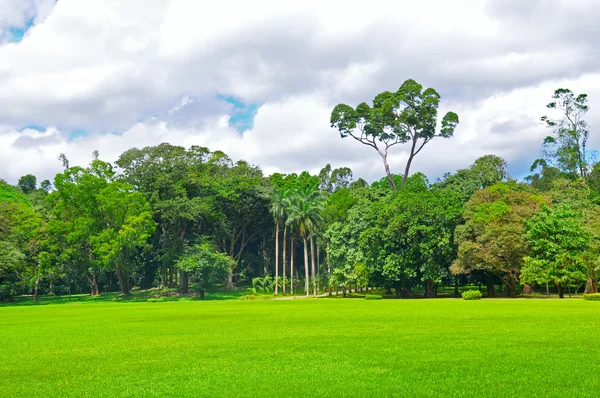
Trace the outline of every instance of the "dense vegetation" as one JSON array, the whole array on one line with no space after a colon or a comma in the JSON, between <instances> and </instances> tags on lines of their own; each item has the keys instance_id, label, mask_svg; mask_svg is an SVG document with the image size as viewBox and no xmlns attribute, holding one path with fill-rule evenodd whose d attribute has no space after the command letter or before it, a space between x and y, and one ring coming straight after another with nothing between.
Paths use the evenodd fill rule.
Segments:
<instances>
[{"instance_id":1,"label":"dense vegetation","mask_svg":"<svg viewBox=\"0 0 600 398\"><path fill-rule=\"evenodd\" d=\"M65 171L38 186L36 176L24 175L14 187L0 180L0 301L10 301L19 295L69 295L84 292L94 296L117 290L125 297L138 288L176 289L178 294L203 296L212 289L248 288L252 294L269 291L276 295L349 292L375 286L399 297L436 297L441 286L454 286L454 295L458 298L460 285L476 285L490 297L496 296L498 287L510 297L534 292L568 294L578 291L597 293L597 275L600 265L600 164L592 162L587 145L587 97L564 89L556 90L548 107L554 114L542 119L553 132L543 143L543 157L534 161L529 178L520 182L509 178L504 160L491 154L475 160L472 165L431 183L422 173L409 174L412 161L434 137L452 138L459 117L450 111L438 122L439 93L408 79L397 92L378 93L371 106L363 103L354 108L341 103L332 110L331 123L341 133L375 149L382 156L386 176L370 185L364 179L354 179L351 169L325 166L317 176L309 173L264 176L261 169L244 161L233 162L225 153L201 147L184 148L167 144L125 151L114 164L101 161L96 151L88 167L70 166L66 155L59 156ZM393 174L387 162L388 149L399 143L410 147L404 174Z\"/></svg>"}]
</instances>

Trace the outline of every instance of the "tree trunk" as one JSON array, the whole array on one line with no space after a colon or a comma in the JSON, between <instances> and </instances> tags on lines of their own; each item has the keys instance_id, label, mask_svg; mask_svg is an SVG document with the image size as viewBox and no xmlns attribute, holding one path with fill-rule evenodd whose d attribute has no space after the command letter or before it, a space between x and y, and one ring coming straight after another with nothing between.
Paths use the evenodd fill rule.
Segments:
<instances>
[{"instance_id":1,"label":"tree trunk","mask_svg":"<svg viewBox=\"0 0 600 398\"><path fill-rule=\"evenodd\" d=\"M548 299L550 296L549 285L550 284L546 283L546 291Z\"/></svg>"},{"instance_id":2,"label":"tree trunk","mask_svg":"<svg viewBox=\"0 0 600 398\"><path fill-rule=\"evenodd\" d=\"M460 298L459 289L459 283L458 278L455 279L454 290L454 297L458 298L459 296Z\"/></svg>"},{"instance_id":3,"label":"tree trunk","mask_svg":"<svg viewBox=\"0 0 600 398\"><path fill-rule=\"evenodd\" d=\"M317 295L316 275L315 260L315 251L313 234L311 232L310 237L311 261L311 269L313 281L313 294L315 298Z\"/></svg>"},{"instance_id":4,"label":"tree trunk","mask_svg":"<svg viewBox=\"0 0 600 398\"><path fill-rule=\"evenodd\" d=\"M496 293L494 283L494 277L492 273L488 272L486 276L487 296L489 298L491 298L496 297Z\"/></svg>"},{"instance_id":5,"label":"tree trunk","mask_svg":"<svg viewBox=\"0 0 600 398\"><path fill-rule=\"evenodd\" d=\"M276 223L275 244L275 293L274 291L275 296L278 296L279 288L279 220L277 220Z\"/></svg>"},{"instance_id":6,"label":"tree trunk","mask_svg":"<svg viewBox=\"0 0 600 398\"><path fill-rule=\"evenodd\" d=\"M560 283L558 286L558 288L559 298L563 299L564 297L564 285L563 287Z\"/></svg>"},{"instance_id":7,"label":"tree trunk","mask_svg":"<svg viewBox=\"0 0 600 398\"><path fill-rule=\"evenodd\" d=\"M318 244L316 246L316 274L320 276L320 248ZM320 278L317 278L317 290L318 292L320 288L319 281Z\"/></svg>"},{"instance_id":8,"label":"tree trunk","mask_svg":"<svg viewBox=\"0 0 600 398\"><path fill-rule=\"evenodd\" d=\"M180 270L180 287L179 289L180 293L185 294L189 293L189 273L186 271Z\"/></svg>"},{"instance_id":9,"label":"tree trunk","mask_svg":"<svg viewBox=\"0 0 600 398\"><path fill-rule=\"evenodd\" d=\"M585 294L598 293L597 280L594 278L590 277L586 282L585 290L584 292Z\"/></svg>"},{"instance_id":10,"label":"tree trunk","mask_svg":"<svg viewBox=\"0 0 600 398\"><path fill-rule=\"evenodd\" d=\"M428 298L433 298L434 296L434 284L433 279L430 278L425 281L426 288L425 297Z\"/></svg>"},{"instance_id":11,"label":"tree trunk","mask_svg":"<svg viewBox=\"0 0 600 398\"><path fill-rule=\"evenodd\" d=\"M347 293L346 292L346 288L344 285L342 288L343 293L343 297L346 297Z\"/></svg>"},{"instance_id":12,"label":"tree trunk","mask_svg":"<svg viewBox=\"0 0 600 398\"><path fill-rule=\"evenodd\" d=\"M305 234L301 237L303 238L304 250L304 256L305 278L305 290L307 298L310 294L309 285L309 278L310 280L309 273L308 254L307 243L306 234Z\"/></svg>"},{"instance_id":13,"label":"tree trunk","mask_svg":"<svg viewBox=\"0 0 600 398\"><path fill-rule=\"evenodd\" d=\"M387 153L381 155L382 157L388 181L394 192L396 192L397 188L390 170L387 160Z\"/></svg>"},{"instance_id":14,"label":"tree trunk","mask_svg":"<svg viewBox=\"0 0 600 398\"><path fill-rule=\"evenodd\" d=\"M225 290L229 290L227 291L233 290L233 270L229 272L228 277L225 284Z\"/></svg>"},{"instance_id":15,"label":"tree trunk","mask_svg":"<svg viewBox=\"0 0 600 398\"><path fill-rule=\"evenodd\" d=\"M120 268L122 267L117 267L116 272L120 287L120 291L121 295L126 296L132 295L130 294L129 288L128 279L125 271Z\"/></svg>"},{"instance_id":16,"label":"tree trunk","mask_svg":"<svg viewBox=\"0 0 600 398\"><path fill-rule=\"evenodd\" d=\"M52 277L50 280L49 291L49 295L53 296L55 295L54 288L54 281Z\"/></svg>"},{"instance_id":17,"label":"tree trunk","mask_svg":"<svg viewBox=\"0 0 600 398\"><path fill-rule=\"evenodd\" d=\"M167 288L167 269L166 260L163 260L163 264L161 268L162 287L163 289L166 288Z\"/></svg>"},{"instance_id":18,"label":"tree trunk","mask_svg":"<svg viewBox=\"0 0 600 398\"><path fill-rule=\"evenodd\" d=\"M200 292L200 298L203 299L205 298L205 292L206 291L202 290Z\"/></svg>"},{"instance_id":19,"label":"tree trunk","mask_svg":"<svg viewBox=\"0 0 600 398\"><path fill-rule=\"evenodd\" d=\"M291 254L290 261L290 294L294 295L294 253L294 243L295 237L293 231L291 235L290 252L290 256Z\"/></svg>"},{"instance_id":20,"label":"tree trunk","mask_svg":"<svg viewBox=\"0 0 600 398\"><path fill-rule=\"evenodd\" d=\"M509 279L506 284L507 290L507 297L514 298L516 297L516 283L513 279Z\"/></svg>"},{"instance_id":21,"label":"tree trunk","mask_svg":"<svg viewBox=\"0 0 600 398\"><path fill-rule=\"evenodd\" d=\"M331 279L331 266L329 254L328 252L326 253L327 257L327 263L328 281L328 290L329 296L332 296ZM337 292L336 293L337 295Z\"/></svg>"},{"instance_id":22,"label":"tree trunk","mask_svg":"<svg viewBox=\"0 0 600 398\"><path fill-rule=\"evenodd\" d=\"M37 303L38 301L39 283L40 278L39 273L40 272L35 272L37 273L35 283L34 290L34 294L33 299L34 303Z\"/></svg>"},{"instance_id":23,"label":"tree trunk","mask_svg":"<svg viewBox=\"0 0 600 398\"><path fill-rule=\"evenodd\" d=\"M88 280L90 284L90 295L93 296L99 296L98 282L97 281L96 275L92 274L88 274Z\"/></svg>"},{"instance_id":24,"label":"tree trunk","mask_svg":"<svg viewBox=\"0 0 600 398\"><path fill-rule=\"evenodd\" d=\"M403 177L402 176L401 189L402 189L408 177L410 168L415 155L415 151L417 140L415 137L412 137L412 143L411 148Z\"/></svg>"},{"instance_id":25,"label":"tree trunk","mask_svg":"<svg viewBox=\"0 0 600 398\"><path fill-rule=\"evenodd\" d=\"M526 283L523 287L523 291L522 294L524 295L528 294L532 294L533 292L533 287L531 285L527 284Z\"/></svg>"},{"instance_id":26,"label":"tree trunk","mask_svg":"<svg viewBox=\"0 0 600 398\"><path fill-rule=\"evenodd\" d=\"M283 239L283 249L282 270L282 278L285 282L286 272L286 256L287 236L287 226L284 226ZM282 294L285 295L286 293L286 286L284 282L282 285Z\"/></svg>"}]
</instances>

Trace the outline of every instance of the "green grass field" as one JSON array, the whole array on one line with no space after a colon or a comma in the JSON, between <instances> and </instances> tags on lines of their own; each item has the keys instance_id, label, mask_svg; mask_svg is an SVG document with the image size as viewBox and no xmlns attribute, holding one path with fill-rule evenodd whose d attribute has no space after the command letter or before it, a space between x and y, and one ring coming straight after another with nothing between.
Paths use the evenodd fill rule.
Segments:
<instances>
[{"instance_id":1,"label":"green grass field","mask_svg":"<svg viewBox=\"0 0 600 398\"><path fill-rule=\"evenodd\" d=\"M151 303L83 302L60 305L14 306L0 307L0 396L12 397L151 396L262 396L266 397L353 396L447 396L507 396L595 397L600 395L600 368L599 349L600 303L577 300L488 300L470 302L450 299L369 301L357 299L337 300L317 299L281 301L199 301Z\"/></svg>"}]
</instances>

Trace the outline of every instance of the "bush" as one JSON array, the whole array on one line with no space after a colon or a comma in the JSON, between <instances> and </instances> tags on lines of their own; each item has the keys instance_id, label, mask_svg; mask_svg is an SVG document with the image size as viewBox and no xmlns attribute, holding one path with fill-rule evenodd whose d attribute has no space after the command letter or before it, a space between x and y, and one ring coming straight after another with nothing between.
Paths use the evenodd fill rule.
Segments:
<instances>
[{"instance_id":1,"label":"bush","mask_svg":"<svg viewBox=\"0 0 600 398\"><path fill-rule=\"evenodd\" d=\"M148 297L147 302L163 302L167 301L163 298L161 297L159 298L149 298Z\"/></svg>"},{"instance_id":2,"label":"bush","mask_svg":"<svg viewBox=\"0 0 600 398\"><path fill-rule=\"evenodd\" d=\"M367 295L365 296L365 300L382 300L383 297L381 295L377 295L371 294L372 295Z\"/></svg>"},{"instance_id":3,"label":"bush","mask_svg":"<svg viewBox=\"0 0 600 398\"><path fill-rule=\"evenodd\" d=\"M589 294L584 294L583 297L584 300L595 301L600 301L600 293L591 293Z\"/></svg>"},{"instance_id":4,"label":"bush","mask_svg":"<svg viewBox=\"0 0 600 398\"><path fill-rule=\"evenodd\" d=\"M0 301L12 301L15 294L16 293L14 287L11 283L6 282L1 284L0 285Z\"/></svg>"},{"instance_id":5,"label":"bush","mask_svg":"<svg viewBox=\"0 0 600 398\"><path fill-rule=\"evenodd\" d=\"M462 293L462 296L464 300L478 300L482 298L482 293L478 290L470 290Z\"/></svg>"},{"instance_id":6,"label":"bush","mask_svg":"<svg viewBox=\"0 0 600 398\"><path fill-rule=\"evenodd\" d=\"M254 300L258 297L257 296L250 294L245 295L241 296L241 299L244 300Z\"/></svg>"}]
</instances>

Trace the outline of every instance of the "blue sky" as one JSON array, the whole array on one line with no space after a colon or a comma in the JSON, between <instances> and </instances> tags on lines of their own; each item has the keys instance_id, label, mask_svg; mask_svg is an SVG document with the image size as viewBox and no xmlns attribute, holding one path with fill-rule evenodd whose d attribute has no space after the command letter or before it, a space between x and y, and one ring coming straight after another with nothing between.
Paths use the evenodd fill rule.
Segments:
<instances>
[{"instance_id":1,"label":"blue sky","mask_svg":"<svg viewBox=\"0 0 600 398\"><path fill-rule=\"evenodd\" d=\"M234 127L238 132L242 133L247 130L251 130L254 124L254 118L259 107L259 104L245 104L242 100L229 96L220 96L218 98L233 106L229 121L230 125Z\"/></svg>"},{"instance_id":2,"label":"blue sky","mask_svg":"<svg viewBox=\"0 0 600 398\"><path fill-rule=\"evenodd\" d=\"M17 43L21 41L25 35L28 30L33 26L34 21L33 17L27 21L23 27L10 27L9 30L10 37L9 41L15 43Z\"/></svg>"}]
</instances>

